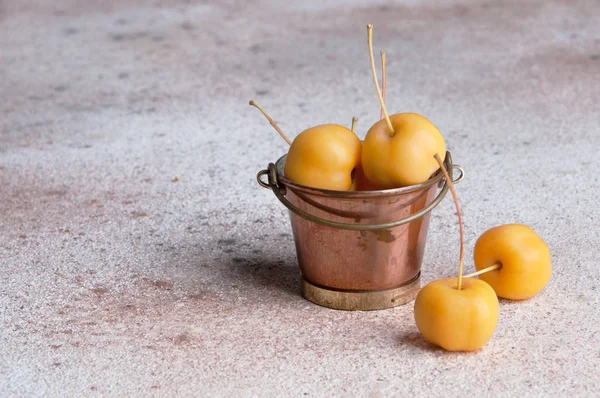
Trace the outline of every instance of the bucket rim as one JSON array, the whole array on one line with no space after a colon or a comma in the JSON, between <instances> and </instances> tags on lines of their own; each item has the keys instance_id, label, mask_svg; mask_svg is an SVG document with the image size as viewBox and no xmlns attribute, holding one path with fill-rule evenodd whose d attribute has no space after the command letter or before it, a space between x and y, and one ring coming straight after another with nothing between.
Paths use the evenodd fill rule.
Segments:
<instances>
[{"instance_id":1,"label":"bucket rim","mask_svg":"<svg viewBox=\"0 0 600 398\"><path fill-rule=\"evenodd\" d=\"M346 191L325 189L312 187L296 183L286 178L284 172L285 162L288 154L285 154L278 159L275 164L277 175L277 181L288 188L297 191L319 196L338 198L358 198L362 199L371 198L380 198L391 197L428 189L435 184L439 184L443 179L443 172L439 169L427 180L421 183L403 187L382 190L360 191ZM449 151L446 154L444 163L447 169L453 167Z\"/></svg>"},{"instance_id":2,"label":"bucket rim","mask_svg":"<svg viewBox=\"0 0 600 398\"><path fill-rule=\"evenodd\" d=\"M284 180L283 170L285 155L278 160L279 171L274 163L269 164L268 169L262 170L257 174L257 183L265 188L271 189L279 201L293 213L309 221L328 227L351 230L375 230L388 229L409 223L427 214L440 203L449 189L448 181L443 179L439 170L428 180L421 184L389 190L356 192L352 191L335 191L306 187L302 185L293 183L286 179L291 185L287 185L282 181L280 185L279 176ZM327 220L306 212L293 204L285 197L287 188L293 191L297 190L307 194L344 200L359 199L366 203L368 198L388 198L392 199L404 193L433 188L436 181L441 189L437 195L428 206L416 213L404 218L390 222L378 224L364 224L348 223ZM464 179L464 171L459 165L453 164L451 154L447 150L444 164L448 171L449 178L455 184ZM453 169L457 169L460 173L460 177L453 179ZM268 182L261 180L264 175L268 175Z\"/></svg>"}]
</instances>

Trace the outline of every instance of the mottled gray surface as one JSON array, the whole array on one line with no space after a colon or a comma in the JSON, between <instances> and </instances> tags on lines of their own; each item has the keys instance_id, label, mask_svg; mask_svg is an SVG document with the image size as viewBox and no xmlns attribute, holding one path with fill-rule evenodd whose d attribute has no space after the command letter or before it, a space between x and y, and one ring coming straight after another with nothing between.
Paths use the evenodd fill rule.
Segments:
<instances>
[{"instance_id":1,"label":"mottled gray surface","mask_svg":"<svg viewBox=\"0 0 600 398\"><path fill-rule=\"evenodd\" d=\"M600 333L598 245L598 148L600 144L600 3L596 1L308 1L283 7L276 2L158 0L86 1L0 0L0 358L0 396L33 396L387 396L598 396L600 392ZM553 254L554 278L538 297L523 303L501 302L501 318L492 341L481 352L453 355L431 347L418 335L410 305L378 312L341 312L313 306L299 296L299 276L287 215L271 193L256 186L254 174L286 151L286 145L247 101L254 98L292 135L307 127L325 122L347 124L357 114L361 138L377 117L379 107L369 74L365 23L374 23L375 48L388 52L388 103L390 111L416 111L429 117L444 133L450 150L469 175L458 188L465 220L468 271L472 270L471 251L476 238L489 227L508 222L528 223L548 242ZM423 273L424 282L456 274L458 231L452 203L448 198L433 214Z\"/></svg>"}]
</instances>

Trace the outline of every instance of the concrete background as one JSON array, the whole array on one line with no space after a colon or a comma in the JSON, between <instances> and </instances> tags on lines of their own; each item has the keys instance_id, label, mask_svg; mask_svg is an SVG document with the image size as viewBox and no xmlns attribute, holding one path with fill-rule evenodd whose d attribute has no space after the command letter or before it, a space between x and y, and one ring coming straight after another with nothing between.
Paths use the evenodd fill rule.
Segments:
<instances>
[{"instance_id":1,"label":"concrete background","mask_svg":"<svg viewBox=\"0 0 600 398\"><path fill-rule=\"evenodd\" d=\"M600 111L600 3L596 1L308 1L282 6L276 1L97 0L91 1L0 0L0 396L423 396L600 396L600 332L598 248ZM291 136L310 126L327 122L349 125L353 114L359 117L358 131L361 138L380 112L370 77L365 25L373 22L375 49L388 52L388 105L391 112L412 111L427 115L444 133L450 150L468 174L458 190L465 216L467 272L472 271L471 251L477 236L492 226L516 221L531 226L548 242L553 254L553 280L538 297L523 303L502 302L500 323L491 342L478 353L448 354L425 343L413 323L412 305L376 312L340 312L312 305L299 296L299 276L287 214L272 194L255 184L255 173L285 152L286 145L247 100L256 99ZM447 198L433 214L423 271L424 282L457 273L458 229L452 202Z\"/></svg>"}]
</instances>

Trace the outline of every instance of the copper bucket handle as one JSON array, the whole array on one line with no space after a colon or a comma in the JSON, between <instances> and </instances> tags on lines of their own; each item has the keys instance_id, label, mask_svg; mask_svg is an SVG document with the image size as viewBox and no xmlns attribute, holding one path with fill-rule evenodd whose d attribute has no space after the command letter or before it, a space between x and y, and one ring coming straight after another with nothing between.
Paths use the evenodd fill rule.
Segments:
<instances>
[{"instance_id":1,"label":"copper bucket handle","mask_svg":"<svg viewBox=\"0 0 600 398\"><path fill-rule=\"evenodd\" d=\"M407 217L391 222L387 223L364 225L366 224L352 224L336 222L320 218L312 215L300 209L288 201L285 197L286 186L280 186L277 179L277 171L274 163L270 163L267 170L261 170L257 175L257 180L260 185L265 188L271 189L280 202L291 211L297 215L307 220L329 227L350 230L357 230L361 231L372 230L388 229L409 223L425 215L438 205L444 197L449 189L448 185L443 177L440 182L444 181L442 189L431 203L426 207L420 211ZM452 163L451 155L448 151L444 162L450 178L455 185L463 180L465 174L462 167ZM457 169L460 173L459 177L453 180L453 169ZM268 182L264 182L261 177L265 175L268 175Z\"/></svg>"}]
</instances>

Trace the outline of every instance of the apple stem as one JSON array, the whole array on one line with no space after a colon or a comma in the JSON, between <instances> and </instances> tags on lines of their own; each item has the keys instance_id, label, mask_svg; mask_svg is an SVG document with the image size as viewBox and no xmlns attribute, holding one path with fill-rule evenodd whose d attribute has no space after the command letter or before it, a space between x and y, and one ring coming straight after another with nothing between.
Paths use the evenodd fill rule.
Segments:
<instances>
[{"instance_id":1,"label":"apple stem","mask_svg":"<svg viewBox=\"0 0 600 398\"><path fill-rule=\"evenodd\" d=\"M393 136L395 133L390 119L386 110L385 105L379 85L376 72L374 60L372 40L372 24L367 24L368 38L368 44L372 75L381 107L384 116L388 127L390 131L390 135Z\"/></svg>"},{"instance_id":2,"label":"apple stem","mask_svg":"<svg viewBox=\"0 0 600 398\"><path fill-rule=\"evenodd\" d=\"M461 291L462 287L464 254L464 237L462 217L458 200L454 187L446 169L442 161L437 153L433 156L439 165L442 172L451 191L456 209L459 222L460 238L460 247L459 264L459 268L457 280L457 289Z\"/></svg>"},{"instance_id":3,"label":"apple stem","mask_svg":"<svg viewBox=\"0 0 600 398\"><path fill-rule=\"evenodd\" d=\"M250 102L249 100L249 105L256 107L266 118L273 127L286 142L290 145L292 145L292 142L273 120L255 101L251 100Z\"/></svg>"},{"instance_id":4,"label":"apple stem","mask_svg":"<svg viewBox=\"0 0 600 398\"><path fill-rule=\"evenodd\" d=\"M386 54L383 50L379 53L381 54L382 74L382 82L381 86L382 96L383 103L385 104L386 96ZM384 119L384 109L382 106L380 113L380 119Z\"/></svg>"},{"instance_id":5,"label":"apple stem","mask_svg":"<svg viewBox=\"0 0 600 398\"><path fill-rule=\"evenodd\" d=\"M498 270L502 268L502 264L498 262L492 265L476 272L463 276L464 278L468 278L480 275L489 272L496 270Z\"/></svg>"},{"instance_id":6,"label":"apple stem","mask_svg":"<svg viewBox=\"0 0 600 398\"><path fill-rule=\"evenodd\" d=\"M354 134L355 130L355 127L358 120L358 119L355 115L352 119L351 130Z\"/></svg>"}]
</instances>

